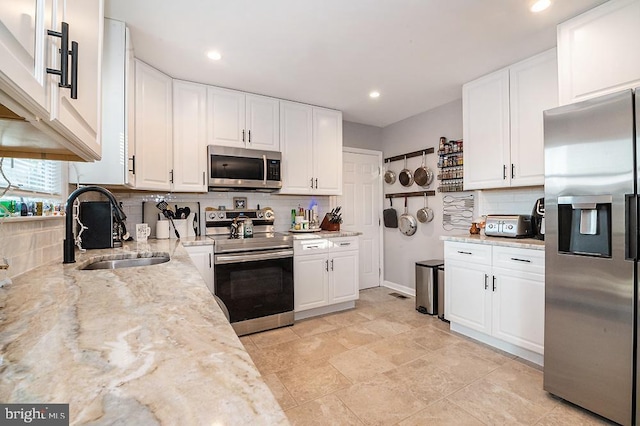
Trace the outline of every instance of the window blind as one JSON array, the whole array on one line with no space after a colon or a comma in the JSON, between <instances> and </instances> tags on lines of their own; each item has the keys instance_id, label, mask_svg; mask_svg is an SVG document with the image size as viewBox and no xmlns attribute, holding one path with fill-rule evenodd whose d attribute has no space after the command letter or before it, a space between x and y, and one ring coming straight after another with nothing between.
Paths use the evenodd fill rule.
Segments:
<instances>
[{"instance_id":1,"label":"window blind","mask_svg":"<svg viewBox=\"0 0 640 426\"><path fill-rule=\"evenodd\" d=\"M56 161L25 159L4 158L2 165L3 172L11 182L14 187L19 187L18 191L34 192L40 194L57 195L61 194L61 163ZM6 187L7 183L0 177L0 187Z\"/></svg>"}]
</instances>

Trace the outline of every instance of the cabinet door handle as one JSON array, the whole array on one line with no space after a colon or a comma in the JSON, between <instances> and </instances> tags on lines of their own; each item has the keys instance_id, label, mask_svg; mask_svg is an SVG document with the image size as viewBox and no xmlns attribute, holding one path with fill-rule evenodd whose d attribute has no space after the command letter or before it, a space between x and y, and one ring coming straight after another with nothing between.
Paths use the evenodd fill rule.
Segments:
<instances>
[{"instance_id":1,"label":"cabinet door handle","mask_svg":"<svg viewBox=\"0 0 640 426\"><path fill-rule=\"evenodd\" d=\"M132 169L129 169L129 173L130 171L134 176L135 174L135 155L133 155L130 159L132 162Z\"/></svg>"},{"instance_id":2,"label":"cabinet door handle","mask_svg":"<svg viewBox=\"0 0 640 426\"><path fill-rule=\"evenodd\" d=\"M71 69L71 82L70 86L71 92L71 99L77 99L78 95L78 44L75 40L71 44L72 46L70 55L71 55L72 68Z\"/></svg>"},{"instance_id":3,"label":"cabinet door handle","mask_svg":"<svg viewBox=\"0 0 640 426\"><path fill-rule=\"evenodd\" d=\"M335 260L331 259L331 271L335 270L334 269L334 261Z\"/></svg>"},{"instance_id":4,"label":"cabinet door handle","mask_svg":"<svg viewBox=\"0 0 640 426\"><path fill-rule=\"evenodd\" d=\"M488 288L488 276L486 273L484 276L484 287L486 291Z\"/></svg>"},{"instance_id":5,"label":"cabinet door handle","mask_svg":"<svg viewBox=\"0 0 640 426\"><path fill-rule=\"evenodd\" d=\"M457 250L459 251L456 251L460 254L471 255L473 254L470 252Z\"/></svg>"},{"instance_id":6,"label":"cabinet door handle","mask_svg":"<svg viewBox=\"0 0 640 426\"><path fill-rule=\"evenodd\" d=\"M531 260L525 259L516 258L512 257L511 260L520 262L531 263Z\"/></svg>"},{"instance_id":7,"label":"cabinet door handle","mask_svg":"<svg viewBox=\"0 0 640 426\"><path fill-rule=\"evenodd\" d=\"M315 189L319 188L318 187L318 178L315 178Z\"/></svg>"},{"instance_id":8,"label":"cabinet door handle","mask_svg":"<svg viewBox=\"0 0 640 426\"><path fill-rule=\"evenodd\" d=\"M313 183L313 178L311 178L310 181L310 188L312 189L314 188Z\"/></svg>"},{"instance_id":9,"label":"cabinet door handle","mask_svg":"<svg viewBox=\"0 0 640 426\"><path fill-rule=\"evenodd\" d=\"M212 266L212 257L211 253L208 254L209 262L209 268L213 267Z\"/></svg>"},{"instance_id":10,"label":"cabinet door handle","mask_svg":"<svg viewBox=\"0 0 640 426\"><path fill-rule=\"evenodd\" d=\"M170 171L170 183L174 183L174 171L172 168Z\"/></svg>"},{"instance_id":11,"label":"cabinet door handle","mask_svg":"<svg viewBox=\"0 0 640 426\"><path fill-rule=\"evenodd\" d=\"M503 165L503 180L506 180L507 174L507 170L506 172L507 166L505 165Z\"/></svg>"},{"instance_id":12,"label":"cabinet door handle","mask_svg":"<svg viewBox=\"0 0 640 426\"><path fill-rule=\"evenodd\" d=\"M492 289L494 293L496 290L496 278L494 275L492 278Z\"/></svg>"},{"instance_id":13,"label":"cabinet door handle","mask_svg":"<svg viewBox=\"0 0 640 426\"><path fill-rule=\"evenodd\" d=\"M328 260L325 260L325 270L328 272L329 271L328 266Z\"/></svg>"},{"instance_id":14,"label":"cabinet door handle","mask_svg":"<svg viewBox=\"0 0 640 426\"><path fill-rule=\"evenodd\" d=\"M203 185L207 184L206 183L206 172L204 172L202 173L203 179Z\"/></svg>"},{"instance_id":15,"label":"cabinet door handle","mask_svg":"<svg viewBox=\"0 0 640 426\"><path fill-rule=\"evenodd\" d=\"M68 55L69 57L68 40L68 23L62 21L61 26L61 31L59 32L52 30L47 30L47 35L60 38L61 40L61 45L59 50L60 56L60 70L50 68L46 68L47 73L60 76L59 87L68 88Z\"/></svg>"},{"instance_id":16,"label":"cabinet door handle","mask_svg":"<svg viewBox=\"0 0 640 426\"><path fill-rule=\"evenodd\" d=\"M243 128L242 135L242 141L245 142L245 131Z\"/></svg>"},{"instance_id":17,"label":"cabinet door handle","mask_svg":"<svg viewBox=\"0 0 640 426\"><path fill-rule=\"evenodd\" d=\"M512 162L511 167L511 177L512 179L515 178L515 166Z\"/></svg>"},{"instance_id":18,"label":"cabinet door handle","mask_svg":"<svg viewBox=\"0 0 640 426\"><path fill-rule=\"evenodd\" d=\"M248 133L248 142L251 143L251 130L249 130Z\"/></svg>"}]
</instances>

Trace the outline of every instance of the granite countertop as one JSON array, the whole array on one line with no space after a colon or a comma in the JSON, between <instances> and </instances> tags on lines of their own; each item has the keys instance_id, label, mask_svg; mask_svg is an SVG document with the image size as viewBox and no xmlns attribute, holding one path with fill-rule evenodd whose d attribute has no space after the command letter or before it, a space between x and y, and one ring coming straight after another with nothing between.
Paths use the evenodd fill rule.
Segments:
<instances>
[{"instance_id":1,"label":"granite countertop","mask_svg":"<svg viewBox=\"0 0 640 426\"><path fill-rule=\"evenodd\" d=\"M482 244L500 246L531 249L538 250L544 250L545 246L545 241L532 238L515 238L495 237L476 235L465 234L463 235L441 236L440 239L444 241L451 241Z\"/></svg>"},{"instance_id":2,"label":"granite countertop","mask_svg":"<svg viewBox=\"0 0 640 426\"><path fill-rule=\"evenodd\" d=\"M362 234L361 232L344 230L338 231L326 231L322 230L317 232L289 232L289 234L293 236L294 240L303 239L328 238L349 237L358 236Z\"/></svg>"},{"instance_id":3,"label":"granite countertop","mask_svg":"<svg viewBox=\"0 0 640 426\"><path fill-rule=\"evenodd\" d=\"M93 250L78 255L76 264L50 263L21 275L0 290L0 400L4 403L70 403L70 424L154 424L259 425L288 424L286 417L210 293L181 243L176 240L149 240L148 243L127 243L119 249ZM149 257L154 253L169 253L171 260L161 265L110 270L84 271L77 269L97 258Z\"/></svg>"}]
</instances>

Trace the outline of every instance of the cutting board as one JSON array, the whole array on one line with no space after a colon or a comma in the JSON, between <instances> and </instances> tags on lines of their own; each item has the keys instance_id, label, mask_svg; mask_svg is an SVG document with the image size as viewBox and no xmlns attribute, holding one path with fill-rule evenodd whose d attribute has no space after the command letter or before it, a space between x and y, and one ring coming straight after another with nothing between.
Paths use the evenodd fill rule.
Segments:
<instances>
[{"instance_id":1,"label":"cutting board","mask_svg":"<svg viewBox=\"0 0 640 426\"><path fill-rule=\"evenodd\" d=\"M190 207L191 212L187 220L187 236L201 236L201 223L200 202L172 202L166 201L175 213L176 208L176 204L178 208ZM156 206L157 202L142 202L142 211L143 221L151 227L150 238L156 238L156 224L159 220L159 216L163 218L163 220L167 220Z\"/></svg>"}]
</instances>

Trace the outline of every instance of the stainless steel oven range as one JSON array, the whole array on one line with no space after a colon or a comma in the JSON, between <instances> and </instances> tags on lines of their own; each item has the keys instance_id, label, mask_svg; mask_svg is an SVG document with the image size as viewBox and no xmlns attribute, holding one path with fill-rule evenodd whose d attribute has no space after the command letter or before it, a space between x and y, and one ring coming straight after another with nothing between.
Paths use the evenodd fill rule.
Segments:
<instances>
[{"instance_id":1,"label":"stainless steel oven range","mask_svg":"<svg viewBox=\"0 0 640 426\"><path fill-rule=\"evenodd\" d=\"M293 241L291 236L274 232L274 224L275 215L271 209L246 210L215 210L208 208L205 212L205 231L207 236L215 240L214 249L214 294L222 300L228 309L231 325L239 336L293 324L294 320L293 265ZM253 222L253 235L249 238L232 238L232 225L236 223Z\"/></svg>"}]
</instances>

